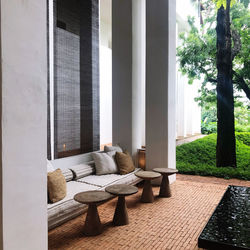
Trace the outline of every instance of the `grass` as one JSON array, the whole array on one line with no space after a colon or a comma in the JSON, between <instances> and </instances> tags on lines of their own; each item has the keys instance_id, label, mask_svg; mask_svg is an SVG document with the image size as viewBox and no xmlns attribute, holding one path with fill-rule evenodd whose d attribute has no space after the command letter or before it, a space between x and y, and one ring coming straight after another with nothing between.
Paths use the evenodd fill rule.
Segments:
<instances>
[{"instance_id":1,"label":"grass","mask_svg":"<svg viewBox=\"0 0 250 250\"><path fill-rule=\"evenodd\" d=\"M187 174L207 176L211 176L220 177L228 179L231 178L235 178L247 180L250 180L250 132L236 132L236 146L237 168L228 167L224 167L216 168L216 140L217 136L216 134L212 134L205 137L189 143L177 146L176 151L176 160L177 168L180 173Z\"/></svg>"}]
</instances>

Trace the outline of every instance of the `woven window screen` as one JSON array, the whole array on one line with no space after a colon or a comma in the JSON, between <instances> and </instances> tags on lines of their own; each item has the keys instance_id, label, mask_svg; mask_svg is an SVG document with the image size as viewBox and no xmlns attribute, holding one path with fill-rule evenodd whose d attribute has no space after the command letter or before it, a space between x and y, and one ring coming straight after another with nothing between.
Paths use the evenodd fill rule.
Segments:
<instances>
[{"instance_id":1,"label":"woven window screen","mask_svg":"<svg viewBox=\"0 0 250 250\"><path fill-rule=\"evenodd\" d=\"M54 14L55 18L54 31L54 127L54 157L57 158L65 157L92 151L99 149L99 67L94 65L99 65L99 53L88 53L88 51L99 51L99 43L92 44L97 38L99 42L99 22L92 22L93 18L99 20L99 15L98 4L93 5L92 2L98 3L98 0L77 1L57 0ZM84 19L86 22L86 28L89 29L88 36L83 38L84 34L80 28ZM91 8L84 8L87 1ZM83 66L82 62L87 60L88 64ZM90 90L83 93L83 89ZM87 45L91 45L86 47L86 40L88 41Z\"/></svg>"},{"instance_id":2,"label":"woven window screen","mask_svg":"<svg viewBox=\"0 0 250 250\"><path fill-rule=\"evenodd\" d=\"M80 61L79 54L80 50L79 45L79 36L64 30L57 28L56 31L56 39L55 64L56 68L55 73L55 111L56 139L56 146L55 150L60 158L60 152L67 151L80 150L80 79Z\"/></svg>"}]
</instances>

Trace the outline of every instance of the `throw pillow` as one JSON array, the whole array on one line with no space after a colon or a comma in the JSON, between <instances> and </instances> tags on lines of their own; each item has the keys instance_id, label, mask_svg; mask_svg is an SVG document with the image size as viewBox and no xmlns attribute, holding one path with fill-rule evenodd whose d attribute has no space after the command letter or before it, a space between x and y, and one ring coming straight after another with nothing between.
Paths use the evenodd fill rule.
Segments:
<instances>
[{"instance_id":1,"label":"throw pillow","mask_svg":"<svg viewBox=\"0 0 250 250\"><path fill-rule=\"evenodd\" d=\"M57 170L48 173L47 176L47 182L49 201L53 203L54 203L63 199L66 195L66 182L65 178L62 173L61 169L57 169Z\"/></svg>"},{"instance_id":2,"label":"throw pillow","mask_svg":"<svg viewBox=\"0 0 250 250\"><path fill-rule=\"evenodd\" d=\"M64 175L66 182L68 182L72 180L73 180L73 172L69 169L66 169L62 170L62 172L63 176Z\"/></svg>"},{"instance_id":3,"label":"throw pillow","mask_svg":"<svg viewBox=\"0 0 250 250\"><path fill-rule=\"evenodd\" d=\"M78 165L73 166L69 169L71 169L74 175L74 179L79 179L92 174L94 173L94 167L86 164L80 164Z\"/></svg>"},{"instance_id":4,"label":"throw pillow","mask_svg":"<svg viewBox=\"0 0 250 250\"><path fill-rule=\"evenodd\" d=\"M117 165L116 164L113 158L106 153L101 153L95 152L91 154L94 160L95 164L96 171L96 175L113 174L118 173Z\"/></svg>"},{"instance_id":5,"label":"throw pillow","mask_svg":"<svg viewBox=\"0 0 250 250\"><path fill-rule=\"evenodd\" d=\"M123 154L123 152L116 152L116 156L115 156L119 171L120 174L122 175L127 174L134 171L135 169L135 167L132 158L128 152L126 150Z\"/></svg>"},{"instance_id":6,"label":"throw pillow","mask_svg":"<svg viewBox=\"0 0 250 250\"><path fill-rule=\"evenodd\" d=\"M115 156L117 151L110 151L105 154L107 154L114 159L115 162Z\"/></svg>"},{"instance_id":7,"label":"throw pillow","mask_svg":"<svg viewBox=\"0 0 250 250\"><path fill-rule=\"evenodd\" d=\"M104 148L104 152L109 152L114 151L119 152L123 152L122 148L118 145L112 146L106 146L105 144Z\"/></svg>"}]
</instances>

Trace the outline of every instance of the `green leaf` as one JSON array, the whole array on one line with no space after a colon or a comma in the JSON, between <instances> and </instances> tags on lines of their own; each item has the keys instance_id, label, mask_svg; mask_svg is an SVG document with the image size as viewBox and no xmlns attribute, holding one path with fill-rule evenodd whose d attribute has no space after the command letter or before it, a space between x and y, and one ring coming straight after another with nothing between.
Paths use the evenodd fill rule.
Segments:
<instances>
[{"instance_id":1,"label":"green leaf","mask_svg":"<svg viewBox=\"0 0 250 250\"><path fill-rule=\"evenodd\" d=\"M226 9L227 4L227 0L213 0L213 1L216 5L217 9L218 9L222 6ZM236 0L231 0L230 4L231 8L236 2Z\"/></svg>"},{"instance_id":2,"label":"green leaf","mask_svg":"<svg viewBox=\"0 0 250 250\"><path fill-rule=\"evenodd\" d=\"M198 94L195 99L201 107L209 107L212 103L216 105L216 92L215 90L216 82L210 82L209 79L217 79L216 56L216 19L217 13L216 8L216 4L211 5L211 0L203 0L203 5L206 7L204 11L204 25L199 30L195 25L195 19L189 16L187 22L189 23L190 29L185 32L181 33L180 38L181 43L177 50L177 54L180 67L180 72L188 77L189 81L186 82L190 84L195 80L201 79L201 87L198 91ZM241 49L233 61L233 69L238 75L242 77L250 88L250 55L249 51L250 37L250 10L244 6L249 3L249 0L245 0L237 1L235 0L230 3L234 4L230 10L231 24L232 22L231 28L235 30L239 33L241 42ZM244 94L242 89L235 76L233 77L234 84L234 90L238 92L234 92L235 106L240 99L239 91ZM215 4L220 1L213 0ZM221 1L225 4L225 0Z\"/></svg>"}]
</instances>

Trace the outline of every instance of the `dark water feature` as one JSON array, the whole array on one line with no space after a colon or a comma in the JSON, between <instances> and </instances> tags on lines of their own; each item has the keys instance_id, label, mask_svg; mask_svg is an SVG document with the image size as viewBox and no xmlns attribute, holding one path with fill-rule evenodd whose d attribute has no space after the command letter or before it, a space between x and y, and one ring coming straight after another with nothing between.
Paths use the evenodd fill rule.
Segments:
<instances>
[{"instance_id":1,"label":"dark water feature","mask_svg":"<svg viewBox=\"0 0 250 250\"><path fill-rule=\"evenodd\" d=\"M221 200L198 239L198 246L202 248L211 249L215 250L218 249L223 249L227 250L236 249L250 249L250 188L246 187L236 186L229 186L223 196Z\"/></svg>"}]
</instances>

